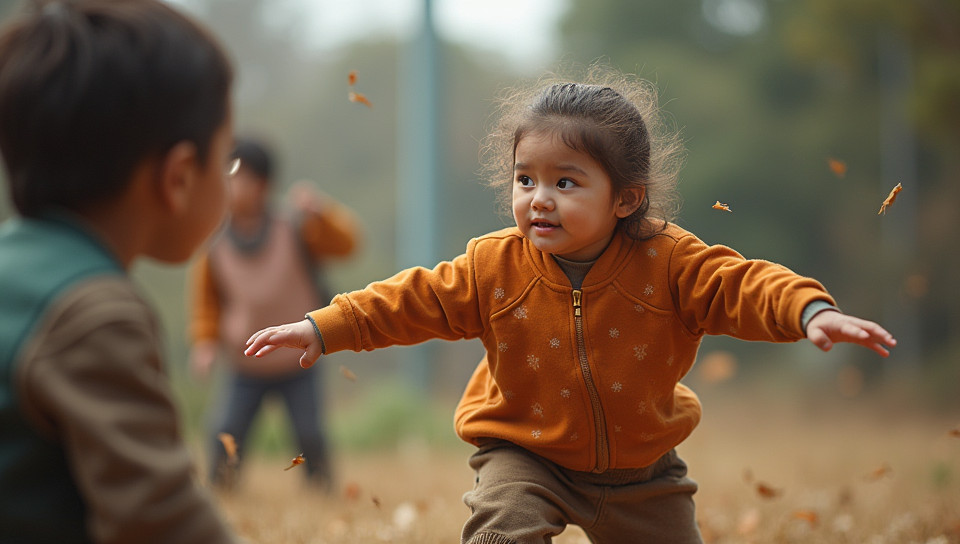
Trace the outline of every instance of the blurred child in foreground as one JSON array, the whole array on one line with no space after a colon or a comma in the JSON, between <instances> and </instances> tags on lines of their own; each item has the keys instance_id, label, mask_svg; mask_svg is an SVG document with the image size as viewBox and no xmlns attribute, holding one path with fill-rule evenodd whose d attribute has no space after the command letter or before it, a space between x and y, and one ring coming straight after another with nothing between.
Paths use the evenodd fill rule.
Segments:
<instances>
[{"instance_id":1,"label":"blurred child in foreground","mask_svg":"<svg viewBox=\"0 0 960 544\"><path fill-rule=\"evenodd\" d=\"M331 301L322 274L329 258L347 256L355 250L359 231L354 213L331 198L311 188L309 182L301 182L291 191L293 216L270 208L269 197L275 174L274 155L265 143L253 138L237 138L232 157L239 160L239 171L230 179L229 218L224 229L197 261L192 274L191 366L198 377L205 378L218 355L225 359L227 372L226 394L219 402L210 439L210 479L216 485L227 488L233 484L238 468L220 440L221 432L232 436L241 453L253 420L265 396L274 392L284 400L310 481L329 491L332 486L329 452L323 426L323 401L321 377L319 371L303 372L295 357L287 353L273 354L269 365L256 364L242 354L249 331L300 316Z\"/></svg>"},{"instance_id":2,"label":"blurred child in foreground","mask_svg":"<svg viewBox=\"0 0 960 544\"><path fill-rule=\"evenodd\" d=\"M470 240L465 253L432 269L414 268L355 292L335 297L330 306L309 313L305 320L260 330L249 339L248 355L263 356L283 346L304 350L300 363L307 368L322 354L343 350L368 350L432 339L481 338L486 349L457 408L454 422L459 436L478 447L470 462L476 473L474 488L463 497L472 512L463 529L462 543L547 543L570 523L580 526L594 543L613 544L627 542L700 543L693 498L697 488L674 449L692 432L702 416L698 398L680 381L690 369L704 334L729 335L748 340L784 342L805 338L826 351L836 342L860 343L885 357L896 340L877 324L843 314L821 284L771 262L746 259L728 247L707 244L672 222L680 148L676 133L666 129L657 110L655 89L648 83L595 67L585 83L553 81L504 95L498 125L486 142L485 157L491 180L511 209L516 226Z\"/></svg>"},{"instance_id":3,"label":"blurred child in foreground","mask_svg":"<svg viewBox=\"0 0 960 544\"><path fill-rule=\"evenodd\" d=\"M13 18L0 34L0 147L17 216L0 227L0 531L1 541L23 543L160 543L201 544L237 542L207 493L197 484L160 352L161 338L155 314L132 283L127 271L139 256L167 263L183 263L221 222L225 208L224 169L232 144L231 104L232 68L224 52L208 31L159 0L73 0L29 3L27 13Z\"/></svg>"}]
</instances>

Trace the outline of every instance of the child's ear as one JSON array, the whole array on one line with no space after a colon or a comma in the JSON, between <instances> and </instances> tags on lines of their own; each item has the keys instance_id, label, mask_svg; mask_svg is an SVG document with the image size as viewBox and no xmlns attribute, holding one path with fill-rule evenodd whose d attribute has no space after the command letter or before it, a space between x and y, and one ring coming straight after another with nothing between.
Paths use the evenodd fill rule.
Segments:
<instances>
[{"instance_id":1,"label":"child's ear","mask_svg":"<svg viewBox=\"0 0 960 544\"><path fill-rule=\"evenodd\" d=\"M183 141L176 144L161 158L160 163L158 186L162 200L169 210L175 213L179 213L188 207L192 186L199 173L199 165L196 147L192 142Z\"/></svg>"},{"instance_id":2,"label":"child's ear","mask_svg":"<svg viewBox=\"0 0 960 544\"><path fill-rule=\"evenodd\" d=\"M645 187L639 187L637 188L628 188L621 191L617 198L616 214L618 218L624 218L629 216L639 208L645 196Z\"/></svg>"}]
</instances>

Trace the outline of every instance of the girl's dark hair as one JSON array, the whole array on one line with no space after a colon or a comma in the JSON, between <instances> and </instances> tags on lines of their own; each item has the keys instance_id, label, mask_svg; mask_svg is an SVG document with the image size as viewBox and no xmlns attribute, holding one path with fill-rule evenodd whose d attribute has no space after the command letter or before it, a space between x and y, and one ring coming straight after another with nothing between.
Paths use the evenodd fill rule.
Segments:
<instances>
[{"instance_id":1,"label":"girl's dark hair","mask_svg":"<svg viewBox=\"0 0 960 544\"><path fill-rule=\"evenodd\" d=\"M204 28L160 0L33 0L27 13L16 17L0 34L0 149L6 166L14 204L22 215L35 215L52 206L77 209L118 196L125 188L135 168L146 159L162 156L180 141L192 141L205 164L213 137L229 114L229 95L233 77L232 65L216 39Z\"/></svg>"},{"instance_id":2,"label":"girl's dark hair","mask_svg":"<svg viewBox=\"0 0 960 544\"><path fill-rule=\"evenodd\" d=\"M273 152L264 141L251 137L241 136L235 138L235 146L230 158L241 160L240 164L267 182L272 181L274 174L274 167Z\"/></svg>"},{"instance_id":3,"label":"girl's dark hair","mask_svg":"<svg viewBox=\"0 0 960 544\"><path fill-rule=\"evenodd\" d=\"M632 187L645 187L644 198L636 212L620 221L620 226L631 238L644 238L662 230L676 215L679 209L679 197L676 189L678 172L683 159L683 148L678 131L668 126L658 109L656 88L647 81L625 75L599 64L589 66L583 83L574 83L551 74L535 83L508 90L500 96L493 129L484 141L481 151L481 162L487 183L498 190L498 200L506 213L510 211L516 146L527 133L545 131L556 134L570 148L587 154L599 163L610 177L615 194Z\"/></svg>"}]
</instances>

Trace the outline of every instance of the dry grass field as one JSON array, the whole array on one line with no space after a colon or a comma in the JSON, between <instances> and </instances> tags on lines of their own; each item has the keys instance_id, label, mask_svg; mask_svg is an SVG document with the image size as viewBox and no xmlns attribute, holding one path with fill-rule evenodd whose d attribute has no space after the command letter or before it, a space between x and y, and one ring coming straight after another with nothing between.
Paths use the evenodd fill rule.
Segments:
<instances>
[{"instance_id":1,"label":"dry grass field","mask_svg":"<svg viewBox=\"0 0 960 544\"><path fill-rule=\"evenodd\" d=\"M872 402L859 399L826 407L794 401L780 403L729 395L723 401L706 402L704 422L679 449L700 489L697 497L698 517L706 543L775 543L960 544L960 437L955 436L960 419L956 413L910 414L899 409L896 402ZM472 483L472 475L466 464L469 446L434 446L412 440L396 449L369 453L340 453L336 461L340 480L335 494L326 497L306 488L297 470L283 471L290 458L254 458L249 461L241 485L232 493L218 495L226 512L240 533L252 541L265 544L382 543L458 543L460 527L468 513L460 498ZM587 543L580 529L571 527L553 541L560 544Z\"/></svg>"}]
</instances>

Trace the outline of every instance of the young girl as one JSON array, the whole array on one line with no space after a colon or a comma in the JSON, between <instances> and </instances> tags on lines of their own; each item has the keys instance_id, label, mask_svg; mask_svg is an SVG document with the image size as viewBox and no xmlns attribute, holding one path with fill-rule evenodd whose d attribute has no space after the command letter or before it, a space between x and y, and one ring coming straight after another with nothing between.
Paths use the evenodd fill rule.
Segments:
<instances>
[{"instance_id":1,"label":"young girl","mask_svg":"<svg viewBox=\"0 0 960 544\"><path fill-rule=\"evenodd\" d=\"M836 342L854 342L886 356L896 340L878 324L842 314L821 284L771 262L746 259L726 246L709 246L669 221L679 147L657 116L655 94L648 83L597 71L600 84L547 83L532 92L519 91L505 97L498 126L486 143L485 165L511 205L516 226L470 240L465 253L430 270L417 267L334 300L330 306L309 313L304 321L264 329L250 337L245 354L262 356L282 346L304 350L300 365L310 367L320 355L346 349L357 351L442 339L481 338L486 350L455 412L458 435L479 448L469 462L476 472L475 487L463 497L472 512L462 532L463 543L544 543L575 523L596 543L645 542L700 543L692 497L697 488L674 450L695 428L702 412L696 394L679 382L692 367L703 334L724 334L744 339L784 342L807 338L826 351Z\"/></svg>"}]
</instances>

